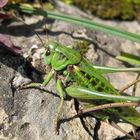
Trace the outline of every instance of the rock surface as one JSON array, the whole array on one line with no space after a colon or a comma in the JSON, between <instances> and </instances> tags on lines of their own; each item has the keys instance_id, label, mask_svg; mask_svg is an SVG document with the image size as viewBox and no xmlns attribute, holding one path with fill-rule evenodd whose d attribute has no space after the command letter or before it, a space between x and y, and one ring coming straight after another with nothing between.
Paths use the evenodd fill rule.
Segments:
<instances>
[{"instance_id":1,"label":"rock surface","mask_svg":"<svg viewBox=\"0 0 140 140\"><path fill-rule=\"evenodd\" d=\"M44 41L46 40L46 36L47 35L43 34L42 27L43 23L41 17L25 17L25 22L31 25L28 26L22 25L22 23L13 22L10 26L0 24L0 29L1 33L7 34L11 35L11 37L15 45L22 47L23 55L16 57L9 54L0 54L0 123L0 139L3 140L61 140L72 140L70 139L78 140L95 139L97 138L103 140L111 140L116 138L125 136L125 134L119 133L116 129L112 127L108 124L102 123L99 130L97 134L94 135L94 131L96 123L96 119L88 117L84 120L84 124L80 118L74 119L70 121L64 121L60 126L60 131L59 135L55 135L55 129L54 121L59 103L60 99L57 92L54 80L52 80L46 88L47 92L42 90L34 89L29 89L19 90L18 86L24 83L31 81L27 75L33 74L34 70L29 67L27 69L26 61L25 57L29 55L30 49L33 45L39 46L37 50L41 56L42 51L38 51L38 50L42 49L41 43L38 39L34 33L34 29L39 33ZM81 38L90 42L89 50L86 54L91 61L96 64L103 65L118 67L125 67L122 62L115 59L115 56L120 54L121 51L130 52L136 55L140 55L140 45L132 42L108 35L94 31L89 30L75 25L65 23L65 22L49 20L47 23L49 28L48 35L50 40L55 40L67 45L73 45L75 40ZM108 75L108 78L116 88L120 89L132 81L134 81L137 75L136 73L121 73L123 74L117 73L119 74L112 74ZM130 31L140 34L139 25L136 21L132 22L123 22L103 21L99 19L93 17L93 20L111 25L118 27L124 28ZM61 116L62 119L69 118L77 113L76 112L73 100L66 100L63 108L63 112ZM72 11L71 14L79 13L80 16L89 17L86 14L74 7L67 6L67 8L63 6L62 8L60 4L59 8L66 12L68 11ZM132 129L130 125L128 130L128 123L122 127L129 133ZM140 84L138 84L136 91L136 95L140 96L139 90L140 88ZM132 92L132 88L126 90L130 93ZM63 10L67 9L67 11Z\"/></svg>"}]
</instances>

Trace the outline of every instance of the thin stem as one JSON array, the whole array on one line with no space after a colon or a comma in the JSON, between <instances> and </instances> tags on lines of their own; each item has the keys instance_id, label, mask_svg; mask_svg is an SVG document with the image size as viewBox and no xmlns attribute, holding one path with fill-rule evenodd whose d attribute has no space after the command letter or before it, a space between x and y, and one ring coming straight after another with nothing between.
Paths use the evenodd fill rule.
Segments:
<instances>
[{"instance_id":1,"label":"thin stem","mask_svg":"<svg viewBox=\"0 0 140 140\"><path fill-rule=\"evenodd\" d=\"M121 94L122 93L127 89L139 82L140 82L140 79L136 79L136 80L122 88L119 92Z\"/></svg>"},{"instance_id":2,"label":"thin stem","mask_svg":"<svg viewBox=\"0 0 140 140\"><path fill-rule=\"evenodd\" d=\"M135 92L137 87L137 83L135 83L133 89L132 96L135 96ZM140 81L139 77L140 79L140 74L139 72L136 78L137 81L139 79Z\"/></svg>"},{"instance_id":3,"label":"thin stem","mask_svg":"<svg viewBox=\"0 0 140 140\"><path fill-rule=\"evenodd\" d=\"M119 107L124 107L135 106L139 106L140 104L140 103L128 102L125 103L125 102L121 103L113 103L101 105L94 107L89 109L83 110L77 113L79 114L76 115L81 116L83 114L90 113L88 112L93 112L99 110L110 108Z\"/></svg>"}]
</instances>

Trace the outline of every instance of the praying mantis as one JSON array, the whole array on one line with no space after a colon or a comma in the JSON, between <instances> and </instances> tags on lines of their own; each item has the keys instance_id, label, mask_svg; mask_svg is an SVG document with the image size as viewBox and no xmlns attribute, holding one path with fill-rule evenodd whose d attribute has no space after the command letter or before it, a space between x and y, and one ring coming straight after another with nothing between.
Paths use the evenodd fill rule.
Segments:
<instances>
[{"instance_id":1,"label":"praying mantis","mask_svg":"<svg viewBox=\"0 0 140 140\"><path fill-rule=\"evenodd\" d=\"M134 108L130 106L138 106L140 101L140 97L126 96L121 96L121 95L110 83L110 82L105 79L103 75L103 74L107 72L101 72L95 68L94 68L93 64L89 62L86 58L82 57L79 52L67 46L65 46L57 42L49 41L51 42L46 43L44 47L45 47L46 50L44 56L44 60L46 65L50 65L51 69L49 73L45 76L43 83L32 83L24 86L24 88L36 87L45 86L49 83L52 78L55 77L56 81L56 86L60 96L61 100L58 109L55 122L56 122L56 126L57 126L60 119L63 103L66 96L69 96L78 100L86 102L90 101L89 105L92 105L92 108L81 112L80 111L78 115L82 115L82 113L88 113L93 111L96 107L100 106L103 111L95 111L92 115L100 119L104 118L113 119L113 116L118 117L129 123L133 124L135 126L140 126L140 116ZM114 107L119 107L117 108L112 108Z\"/></svg>"}]
</instances>

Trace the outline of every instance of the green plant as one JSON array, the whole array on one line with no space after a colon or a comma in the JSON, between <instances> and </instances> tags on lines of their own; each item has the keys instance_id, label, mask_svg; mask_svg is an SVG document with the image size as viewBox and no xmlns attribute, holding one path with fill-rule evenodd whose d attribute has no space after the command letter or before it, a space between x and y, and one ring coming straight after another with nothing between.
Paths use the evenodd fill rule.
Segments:
<instances>
[{"instance_id":1,"label":"green plant","mask_svg":"<svg viewBox=\"0 0 140 140\"><path fill-rule=\"evenodd\" d=\"M134 65L140 66L140 57L138 56L127 53L122 53L121 55L116 57L116 58L120 60L131 64Z\"/></svg>"},{"instance_id":2,"label":"green plant","mask_svg":"<svg viewBox=\"0 0 140 140\"><path fill-rule=\"evenodd\" d=\"M85 27L88 28L99 31L109 34L118 36L123 38L126 39L136 42L140 43L140 36L136 34L125 31L124 30L109 26L94 22L90 20L82 19L81 19L77 17L73 17L71 16L58 13L51 12L43 10L33 8L33 7L25 5L24 6L23 4L18 7L19 6L11 6L11 8L15 8L25 13L37 15L41 15L48 18L60 20L71 23L80 25Z\"/></svg>"}]
</instances>

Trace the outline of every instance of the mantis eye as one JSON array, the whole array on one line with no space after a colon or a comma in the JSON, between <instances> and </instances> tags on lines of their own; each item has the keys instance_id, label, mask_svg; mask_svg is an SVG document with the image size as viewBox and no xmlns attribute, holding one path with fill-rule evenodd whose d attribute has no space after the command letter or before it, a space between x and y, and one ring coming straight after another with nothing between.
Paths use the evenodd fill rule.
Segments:
<instances>
[{"instance_id":1,"label":"mantis eye","mask_svg":"<svg viewBox=\"0 0 140 140\"><path fill-rule=\"evenodd\" d=\"M48 47L45 53L46 56L50 55L50 49Z\"/></svg>"}]
</instances>

